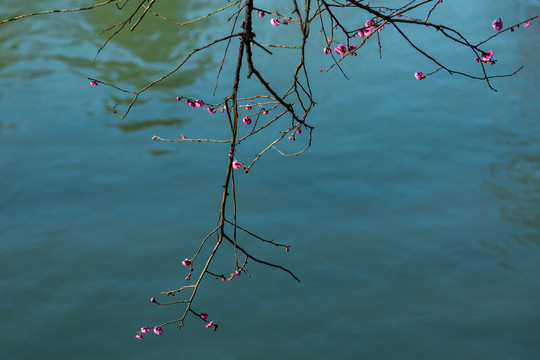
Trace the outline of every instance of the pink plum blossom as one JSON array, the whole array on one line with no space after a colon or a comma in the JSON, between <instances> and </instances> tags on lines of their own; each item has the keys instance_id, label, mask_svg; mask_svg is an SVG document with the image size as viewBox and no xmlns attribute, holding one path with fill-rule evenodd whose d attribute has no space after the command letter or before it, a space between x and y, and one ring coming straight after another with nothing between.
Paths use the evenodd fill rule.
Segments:
<instances>
[{"instance_id":1,"label":"pink plum blossom","mask_svg":"<svg viewBox=\"0 0 540 360\"><path fill-rule=\"evenodd\" d=\"M331 52L331 51L330 47L324 47L323 52L326 54L330 54Z\"/></svg>"},{"instance_id":2,"label":"pink plum blossom","mask_svg":"<svg viewBox=\"0 0 540 360\"><path fill-rule=\"evenodd\" d=\"M262 18L265 16L265 13L261 11L260 13L259 11L259 17Z\"/></svg>"},{"instance_id":3,"label":"pink plum blossom","mask_svg":"<svg viewBox=\"0 0 540 360\"><path fill-rule=\"evenodd\" d=\"M280 25L280 21L277 19L276 18L272 18L270 21L273 26L278 26Z\"/></svg>"},{"instance_id":4,"label":"pink plum blossom","mask_svg":"<svg viewBox=\"0 0 540 360\"><path fill-rule=\"evenodd\" d=\"M157 335L161 335L163 333L163 329L160 327L158 326L154 328L154 333Z\"/></svg>"},{"instance_id":5,"label":"pink plum blossom","mask_svg":"<svg viewBox=\"0 0 540 360\"><path fill-rule=\"evenodd\" d=\"M207 110L210 114L214 114L216 113L216 109L215 109L208 107Z\"/></svg>"},{"instance_id":6,"label":"pink plum blossom","mask_svg":"<svg viewBox=\"0 0 540 360\"><path fill-rule=\"evenodd\" d=\"M252 122L250 117L244 117L243 120L244 124L248 125L252 124L250 123Z\"/></svg>"},{"instance_id":7,"label":"pink plum blossom","mask_svg":"<svg viewBox=\"0 0 540 360\"><path fill-rule=\"evenodd\" d=\"M195 108L196 106L195 102L194 101L190 99L186 99L186 102L190 107Z\"/></svg>"},{"instance_id":8,"label":"pink plum blossom","mask_svg":"<svg viewBox=\"0 0 540 360\"><path fill-rule=\"evenodd\" d=\"M501 18L498 19L493 21L492 24L493 28L498 31L502 30L503 26L503 22L502 22Z\"/></svg>"},{"instance_id":9,"label":"pink plum blossom","mask_svg":"<svg viewBox=\"0 0 540 360\"><path fill-rule=\"evenodd\" d=\"M185 258L182 262L182 264L185 266L190 266L192 264L192 260L186 258L186 260Z\"/></svg>"},{"instance_id":10,"label":"pink plum blossom","mask_svg":"<svg viewBox=\"0 0 540 360\"><path fill-rule=\"evenodd\" d=\"M208 315L207 313L201 313L200 316L202 319L207 319Z\"/></svg>"},{"instance_id":11,"label":"pink plum blossom","mask_svg":"<svg viewBox=\"0 0 540 360\"><path fill-rule=\"evenodd\" d=\"M196 107L201 107L205 105L203 104L205 104L203 100L197 99L195 102Z\"/></svg>"},{"instance_id":12,"label":"pink plum blossom","mask_svg":"<svg viewBox=\"0 0 540 360\"><path fill-rule=\"evenodd\" d=\"M142 334L136 334L136 336L135 336L137 339L141 339L142 341L143 337Z\"/></svg>"},{"instance_id":13,"label":"pink plum blossom","mask_svg":"<svg viewBox=\"0 0 540 360\"><path fill-rule=\"evenodd\" d=\"M490 62L492 59L494 54L492 50L487 51L489 52L483 54L482 57L482 61L486 62Z\"/></svg>"},{"instance_id":14,"label":"pink plum blossom","mask_svg":"<svg viewBox=\"0 0 540 360\"><path fill-rule=\"evenodd\" d=\"M141 330L142 333L149 333L150 331L151 330L147 327L142 327Z\"/></svg>"},{"instance_id":15,"label":"pink plum blossom","mask_svg":"<svg viewBox=\"0 0 540 360\"><path fill-rule=\"evenodd\" d=\"M250 109L251 111L252 107L251 105L247 105L246 104L245 109L249 111Z\"/></svg>"},{"instance_id":16,"label":"pink plum blossom","mask_svg":"<svg viewBox=\"0 0 540 360\"><path fill-rule=\"evenodd\" d=\"M529 22L528 20L524 25L525 28L530 26L531 24L530 20Z\"/></svg>"},{"instance_id":17,"label":"pink plum blossom","mask_svg":"<svg viewBox=\"0 0 540 360\"><path fill-rule=\"evenodd\" d=\"M204 327L209 328L213 326L213 321L209 321L206 325L206 326Z\"/></svg>"},{"instance_id":18,"label":"pink plum blossom","mask_svg":"<svg viewBox=\"0 0 540 360\"><path fill-rule=\"evenodd\" d=\"M415 72L415 74L414 75L417 80L421 80L425 78L425 77L422 72Z\"/></svg>"},{"instance_id":19,"label":"pink plum blossom","mask_svg":"<svg viewBox=\"0 0 540 360\"><path fill-rule=\"evenodd\" d=\"M338 54L343 56L343 54L344 56L346 52L346 48L345 45L341 44L339 46L334 49L334 51Z\"/></svg>"},{"instance_id":20,"label":"pink plum blossom","mask_svg":"<svg viewBox=\"0 0 540 360\"><path fill-rule=\"evenodd\" d=\"M234 160L232 164L233 168L235 169L239 169L243 167L243 164L237 160Z\"/></svg>"},{"instance_id":21,"label":"pink plum blossom","mask_svg":"<svg viewBox=\"0 0 540 360\"><path fill-rule=\"evenodd\" d=\"M98 82L95 80L93 80L90 82L91 86L98 86Z\"/></svg>"}]
</instances>

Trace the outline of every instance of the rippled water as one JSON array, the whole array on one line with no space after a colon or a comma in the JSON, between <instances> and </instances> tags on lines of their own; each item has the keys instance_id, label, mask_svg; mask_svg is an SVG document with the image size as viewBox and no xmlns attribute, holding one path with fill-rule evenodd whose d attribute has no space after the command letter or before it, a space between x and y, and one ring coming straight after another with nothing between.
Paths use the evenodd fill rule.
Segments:
<instances>
[{"instance_id":1,"label":"rippled water","mask_svg":"<svg viewBox=\"0 0 540 360\"><path fill-rule=\"evenodd\" d=\"M138 327L177 318L182 308L154 308L147 300L164 289L182 285L185 274L178 261L192 254L216 221L228 148L217 145L156 143L150 140L154 134L166 138L220 136L224 118L200 113L174 100L177 95L200 97L213 89L220 52L196 58L188 70L144 95L125 120L106 110L115 104L124 108L131 98L104 86L91 87L86 77L95 77L133 90L169 70L188 50L213 38L226 21L203 22L183 30L152 17L132 34L112 41L92 66L91 61L103 40L98 31L120 20L117 14L99 11L83 14L41 16L0 26L0 261L2 265L0 315L4 331L0 339L0 358L104 359L177 357L235 359L319 359L331 357L348 359L537 359L540 352L540 145L537 24L491 41L501 74L526 65L514 78L495 79L496 94L483 83L441 73L420 82L412 78L415 71L429 72L435 69L400 40L396 31L382 32L382 60L374 43L343 66L349 80L337 73L318 73L329 62L317 46L308 56L318 103L312 118L316 127L313 147L299 158L284 158L271 152L247 175L238 176L239 222L263 236L292 244L290 253L254 245L254 252L292 268L302 281L299 285L284 274L251 264L251 278L242 277L225 284L207 281L195 307L208 312L221 326L215 334L190 318L182 332L168 326L161 337L133 338ZM492 33L491 21L501 16L506 25L540 13L538 1L492 2L445 2L435 21L448 21L477 39ZM206 14L212 1L156 4L182 21ZM473 60L429 35L417 36L447 63L463 60L465 70L475 69ZM25 2L3 1L2 18L44 8L68 8L73 1ZM285 51L272 57L259 54L264 69L277 68L271 78L279 87L287 69L294 65ZM270 27L266 18L256 24L257 37L269 42L287 37L287 27ZM247 159L263 145L258 144L239 150ZM226 247L216 265L230 266ZM220 86L226 88L232 77L225 67ZM279 8L278 2L265 2L270 9Z\"/></svg>"}]
</instances>

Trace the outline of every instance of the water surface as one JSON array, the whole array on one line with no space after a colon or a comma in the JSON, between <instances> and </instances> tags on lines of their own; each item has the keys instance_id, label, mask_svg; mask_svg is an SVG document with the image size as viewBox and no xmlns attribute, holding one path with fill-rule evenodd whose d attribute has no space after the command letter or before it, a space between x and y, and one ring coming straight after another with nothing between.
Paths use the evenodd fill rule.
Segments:
<instances>
[{"instance_id":1,"label":"water surface","mask_svg":"<svg viewBox=\"0 0 540 360\"><path fill-rule=\"evenodd\" d=\"M133 90L171 69L188 50L211 39L226 21L202 22L187 30L152 18L132 35L113 40L92 65L91 60L105 39L98 34L104 27L119 21L118 15L101 11L86 14L43 16L0 26L0 79L0 260L2 264L0 314L5 330L0 343L1 358L114 359L168 356L233 359L327 359L537 359L539 351L540 313L540 174L538 67L537 24L492 41L491 46L500 57L497 66L502 73L526 65L516 77L493 81L498 92L490 91L484 83L441 73L418 83L412 73L433 71L433 66L416 54L392 31L382 32L383 58L374 44L343 66L349 80L337 73L316 72L329 61L315 44L308 57L318 104L312 118L316 128L313 147L299 158L285 158L270 152L248 175L238 174L239 222L257 233L292 245L290 253L249 243L255 253L283 263L302 279L301 285L279 272L251 264L252 278L242 277L225 284L208 280L195 307L209 313L221 326L215 334L190 318L182 332L168 326L161 337L133 338L137 328L176 318L182 308L154 308L147 300L165 289L183 284L184 270L178 262L191 254L216 222L228 148L217 145L155 143L151 136L223 137L224 118L196 112L174 99L179 95L199 97L212 91L221 53L196 58L187 70L143 96L126 119L120 119L106 109L111 106L125 107L131 97L103 86L91 87L86 77L94 77ZM491 21L501 16L506 25L540 13L538 1L492 2L445 2L436 20L450 22L477 39L492 33ZM180 21L207 14L212 2L187 2L162 5ZM421 33L419 38L449 63L468 57ZM267 17L255 24L257 36L269 42L287 37L287 27L270 28ZM20 1L5 1L1 18L42 8L38 3L23 8ZM261 66L295 67L289 55L260 56ZM227 271L232 262L224 248L215 271ZM265 144L256 143L239 150L247 159ZM267 75L278 85L287 81L282 70ZM51 1L46 8L68 8L71 1ZM225 70L219 86L229 86L233 75ZM473 60L462 68L475 69ZM246 81L246 92L255 86Z\"/></svg>"}]
</instances>

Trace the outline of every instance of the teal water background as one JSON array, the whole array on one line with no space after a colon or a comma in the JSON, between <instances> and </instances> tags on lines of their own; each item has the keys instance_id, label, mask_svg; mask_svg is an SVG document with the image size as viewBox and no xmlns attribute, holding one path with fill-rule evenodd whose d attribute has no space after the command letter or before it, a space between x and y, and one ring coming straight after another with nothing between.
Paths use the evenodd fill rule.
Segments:
<instances>
[{"instance_id":1,"label":"teal water background","mask_svg":"<svg viewBox=\"0 0 540 360\"><path fill-rule=\"evenodd\" d=\"M129 97L105 86L91 87L86 77L93 77L134 90L171 69L190 49L210 41L227 26L223 17L182 29L150 17L131 36L123 35L110 42L93 66L90 62L105 39L98 32L120 20L119 14L102 11L42 16L0 26L0 318L3 329L0 341L1 359L143 359L167 357L212 359L538 359L540 352L540 122L538 22L489 42L499 61L493 69L503 74L525 66L515 77L494 80L495 93L481 82L441 72L420 82L413 78L414 71L430 72L436 68L418 55L389 27L382 32L382 60L375 42L342 65L349 81L338 72L318 73L318 67L330 64L315 41L308 58L317 105L311 117L315 127L313 147L300 157L285 158L271 152L247 175L237 175L239 222L260 235L293 245L290 252L252 244L255 253L290 267L302 280L300 285L285 274L251 263L251 278L241 277L225 284L209 279L199 293L196 308L207 312L221 326L215 334L190 317L181 331L169 326L160 337L149 333L142 342L133 337L139 327L178 318L184 307L153 307L148 298L184 283L185 269L179 262L190 255L215 224L225 172L227 148L221 145L156 143L150 137L225 137L222 117L195 111L174 99L178 95L202 98L212 90L221 51L196 58L185 72L145 94L125 120L106 110L114 103L124 108ZM493 33L490 22L501 16L506 25L540 14L540 1L484 1L444 1L432 21L452 24L476 41ZM472 72L477 66L469 53L460 51L433 36L409 30L446 63ZM157 3L156 9L184 21L209 13L211 0ZM79 6L83 1L20 2L2 1L1 19L36 10ZM263 69L277 86L287 82L287 70L296 65L286 51L272 57L258 53ZM268 16L254 24L260 42L286 40L291 28L270 26ZM231 262L225 246L214 270L221 273ZM239 155L249 159L264 143L241 148ZM232 74L226 66L221 83L224 89L232 82ZM266 1L259 6L281 10L279 1Z\"/></svg>"}]
</instances>

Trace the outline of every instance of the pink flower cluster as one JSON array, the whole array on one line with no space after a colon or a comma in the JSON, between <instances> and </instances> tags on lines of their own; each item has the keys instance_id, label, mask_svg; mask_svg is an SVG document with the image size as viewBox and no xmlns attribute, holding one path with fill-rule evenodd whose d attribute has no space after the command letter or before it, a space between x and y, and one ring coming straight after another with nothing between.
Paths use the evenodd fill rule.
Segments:
<instances>
[{"instance_id":1,"label":"pink flower cluster","mask_svg":"<svg viewBox=\"0 0 540 360\"><path fill-rule=\"evenodd\" d=\"M357 34L361 37L364 37L370 35L375 28L376 26L376 22L373 18L372 20L367 20L363 28L360 29ZM378 30L379 32L384 29L384 26L381 26Z\"/></svg>"},{"instance_id":2,"label":"pink flower cluster","mask_svg":"<svg viewBox=\"0 0 540 360\"><path fill-rule=\"evenodd\" d=\"M356 55L354 52L358 47L355 45L351 45L348 47L347 47L343 44L341 44L335 48L334 51L338 54L342 56L344 56L348 53L350 53ZM331 51L329 47L326 47L323 49L324 53L329 54L331 53Z\"/></svg>"},{"instance_id":3,"label":"pink flower cluster","mask_svg":"<svg viewBox=\"0 0 540 360\"><path fill-rule=\"evenodd\" d=\"M272 18L270 21L271 25L275 26L279 26L280 24L287 25L288 25L288 23L292 21L292 18L284 19L282 23L278 18ZM280 15L276 13L277 14L273 14L273 16L280 16ZM262 12L258 15L262 18L264 15L261 16L261 13L264 14Z\"/></svg>"},{"instance_id":4,"label":"pink flower cluster","mask_svg":"<svg viewBox=\"0 0 540 360\"><path fill-rule=\"evenodd\" d=\"M205 106L205 102L204 101L200 99L194 100L190 99L186 99L185 101L190 107L195 108L201 108ZM207 107L206 110L211 114L215 114L217 110L216 109L211 107ZM178 101L182 100L182 97L181 96L177 96L176 100ZM220 111L223 112L223 110Z\"/></svg>"},{"instance_id":5,"label":"pink flower cluster","mask_svg":"<svg viewBox=\"0 0 540 360\"><path fill-rule=\"evenodd\" d=\"M190 99L186 99L186 103L191 107L193 108L198 107L203 107L205 104L203 100L198 99L194 101ZM179 100L178 98L177 96L177 100Z\"/></svg>"},{"instance_id":6,"label":"pink flower cluster","mask_svg":"<svg viewBox=\"0 0 540 360\"><path fill-rule=\"evenodd\" d=\"M208 328L213 328L213 331L216 331L218 326L218 324L215 324L214 321L207 321L208 315L207 313L201 313L200 316L206 323L205 327Z\"/></svg>"},{"instance_id":7,"label":"pink flower cluster","mask_svg":"<svg viewBox=\"0 0 540 360\"><path fill-rule=\"evenodd\" d=\"M146 327L142 327L139 333L137 333L135 337L142 340L143 339L143 335L141 334L146 333L144 334L150 333L150 328ZM160 335L164 332L163 331L162 327L158 326L155 326L153 330L156 335Z\"/></svg>"},{"instance_id":8,"label":"pink flower cluster","mask_svg":"<svg viewBox=\"0 0 540 360\"><path fill-rule=\"evenodd\" d=\"M415 74L414 75L417 80L423 80L425 77L422 72L415 72Z\"/></svg>"}]
</instances>

